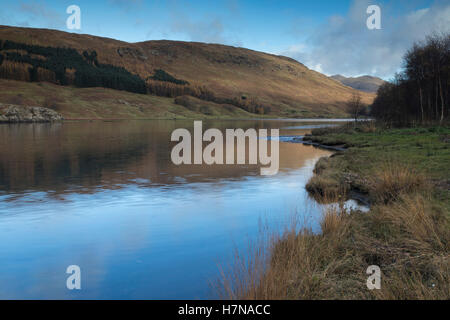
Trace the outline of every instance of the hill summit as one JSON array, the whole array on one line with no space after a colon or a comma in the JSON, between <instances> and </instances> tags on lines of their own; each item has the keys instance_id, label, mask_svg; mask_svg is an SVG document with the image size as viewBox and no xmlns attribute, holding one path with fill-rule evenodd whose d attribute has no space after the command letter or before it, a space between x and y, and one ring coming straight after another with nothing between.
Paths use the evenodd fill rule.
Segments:
<instances>
[{"instance_id":1,"label":"hill summit","mask_svg":"<svg viewBox=\"0 0 450 320\"><path fill-rule=\"evenodd\" d=\"M341 75L335 75L330 77L331 78L338 81L347 86L354 88L354 89L370 93L375 93L381 85L386 82L380 78L366 75L358 77L345 77Z\"/></svg>"},{"instance_id":2,"label":"hill summit","mask_svg":"<svg viewBox=\"0 0 450 320\"><path fill-rule=\"evenodd\" d=\"M299 62L289 58L226 45L161 40L129 43L112 39L46 29L41 29L0 26L0 78L11 80L30 82L47 82L57 85L80 88L99 87L132 92L136 94L144 93L168 98L188 108L202 101L217 107L237 107L249 114L282 117L322 117L345 116L345 104L356 90L308 68ZM374 97L373 93L361 93L363 102L371 103Z\"/></svg>"}]
</instances>

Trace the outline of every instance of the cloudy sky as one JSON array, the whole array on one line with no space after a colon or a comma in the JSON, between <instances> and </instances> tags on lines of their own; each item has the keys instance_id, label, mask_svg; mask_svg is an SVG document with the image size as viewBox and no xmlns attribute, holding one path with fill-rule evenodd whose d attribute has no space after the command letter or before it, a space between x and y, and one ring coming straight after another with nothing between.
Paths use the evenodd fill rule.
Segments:
<instances>
[{"instance_id":1,"label":"cloudy sky","mask_svg":"<svg viewBox=\"0 0 450 320\"><path fill-rule=\"evenodd\" d=\"M70 5L78 5L81 9L81 30L76 32L108 37L131 42L159 39L210 42L244 47L256 50L289 56L298 60L311 68L328 75L337 74L352 76L368 74L388 79L400 68L403 54L414 42L421 40L430 32L450 32L450 0L398 0L390 1L346 0L316 0L312 1L294 0L285 1L279 0L111 0L27 0L2 0L2 8L0 12L0 25L49 28L72 32L66 28L66 8ZM378 5L381 9L381 30L369 30L365 23L369 16L366 12L368 5Z\"/></svg>"}]
</instances>

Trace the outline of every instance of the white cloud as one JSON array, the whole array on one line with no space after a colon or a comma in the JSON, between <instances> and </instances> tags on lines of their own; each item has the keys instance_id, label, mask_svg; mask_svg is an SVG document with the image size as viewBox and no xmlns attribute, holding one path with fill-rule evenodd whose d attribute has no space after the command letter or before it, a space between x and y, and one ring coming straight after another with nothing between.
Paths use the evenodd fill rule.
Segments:
<instances>
[{"instance_id":1,"label":"white cloud","mask_svg":"<svg viewBox=\"0 0 450 320\"><path fill-rule=\"evenodd\" d=\"M366 9L370 2L366 0L354 1L346 17L338 16L331 17L327 23L314 32L306 42L297 46L293 46L280 53L296 59L315 70L321 69L325 74L342 74L348 76L352 76L364 74L369 74L389 79L401 67L402 57L415 41L421 41L429 34L433 32L450 32L450 3L446 1L438 1L428 8L407 12L399 16L390 15L389 8L381 7L381 30L368 30L366 26Z\"/></svg>"},{"instance_id":2,"label":"white cloud","mask_svg":"<svg viewBox=\"0 0 450 320\"><path fill-rule=\"evenodd\" d=\"M322 65L320 63L312 67L312 69L318 72L323 73Z\"/></svg>"}]
</instances>

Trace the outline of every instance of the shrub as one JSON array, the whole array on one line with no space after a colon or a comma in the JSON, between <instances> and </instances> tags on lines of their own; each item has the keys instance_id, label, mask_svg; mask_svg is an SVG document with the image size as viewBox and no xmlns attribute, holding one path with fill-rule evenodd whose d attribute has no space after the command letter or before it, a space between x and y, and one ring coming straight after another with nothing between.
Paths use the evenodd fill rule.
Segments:
<instances>
[{"instance_id":1,"label":"shrub","mask_svg":"<svg viewBox=\"0 0 450 320\"><path fill-rule=\"evenodd\" d=\"M370 197L376 202L387 203L398 198L399 195L403 193L412 193L426 188L428 184L424 175L407 165L402 164L390 161L384 163L381 167L375 169L373 175L368 178Z\"/></svg>"},{"instance_id":2,"label":"shrub","mask_svg":"<svg viewBox=\"0 0 450 320\"><path fill-rule=\"evenodd\" d=\"M306 185L306 190L313 196L315 200L321 203L326 203L335 202L340 199L344 199L347 193L348 189L346 185L342 184L334 178L329 176L321 175L315 175L310 179Z\"/></svg>"},{"instance_id":3,"label":"shrub","mask_svg":"<svg viewBox=\"0 0 450 320\"><path fill-rule=\"evenodd\" d=\"M329 158L327 157L321 157L317 162L314 169L314 173L317 174L321 174L327 167L328 169L329 163Z\"/></svg>"},{"instance_id":4,"label":"shrub","mask_svg":"<svg viewBox=\"0 0 450 320\"><path fill-rule=\"evenodd\" d=\"M169 82L180 85L185 85L189 84L187 81L183 80L177 79L163 70L161 69L155 69L154 71L154 75L147 78L149 79L166 82Z\"/></svg>"}]
</instances>

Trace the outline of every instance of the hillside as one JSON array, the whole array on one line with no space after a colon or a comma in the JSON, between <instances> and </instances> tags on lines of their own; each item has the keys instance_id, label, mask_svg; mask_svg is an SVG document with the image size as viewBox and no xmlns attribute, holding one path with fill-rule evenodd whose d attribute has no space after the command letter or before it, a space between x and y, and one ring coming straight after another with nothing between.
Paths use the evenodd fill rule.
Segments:
<instances>
[{"instance_id":1,"label":"hillside","mask_svg":"<svg viewBox=\"0 0 450 320\"><path fill-rule=\"evenodd\" d=\"M185 110L197 113L201 108L197 103L207 103L212 109L225 107L232 109L234 105L249 115L287 117L326 117L345 116L344 105L350 98L354 90L319 73L311 70L293 59L224 45L171 41L149 41L137 43L128 43L111 39L45 29L36 29L0 26L0 63L0 77L25 81L51 82L70 86L72 91L87 90L73 87L90 87L107 86L111 88L142 93L146 86L146 91L154 95L166 96L157 98L172 106L175 102L183 104ZM101 91L91 90L91 99L85 102L92 105L92 100L102 99ZM70 113L73 117L83 117L85 112L72 105ZM375 95L363 93L362 98L365 103L371 103ZM67 118L69 112L63 107L71 102L63 100L60 112ZM45 100L45 96L31 96L24 94L22 99ZM28 83L29 92L44 92L37 89L35 83ZM6 94L10 100L11 94L3 90L0 94L0 103ZM59 54L58 59L70 55L70 61L61 61L54 58ZM196 98L187 97L174 99L178 96L195 96ZM12 42L5 49L5 40ZM48 66L63 69L47 70ZM62 90L59 85L51 90ZM121 95L129 93L118 92L113 94Z\"/></svg>"},{"instance_id":2,"label":"hillside","mask_svg":"<svg viewBox=\"0 0 450 320\"><path fill-rule=\"evenodd\" d=\"M377 77L370 76L350 77L345 77L341 75L336 75L329 77L340 82L345 85L358 90L370 93L376 93L378 89L385 81Z\"/></svg>"},{"instance_id":3,"label":"hillside","mask_svg":"<svg viewBox=\"0 0 450 320\"><path fill-rule=\"evenodd\" d=\"M61 86L49 83L32 83L20 81L0 79L0 103L29 106L41 106L52 109L62 114L65 119L195 119L221 118L246 119L255 116L237 107L229 105L220 105L207 101L203 101L193 97L182 97L187 100L186 106L175 103L176 99L156 96L152 95L136 94L129 92L104 88L77 88L69 86Z\"/></svg>"}]
</instances>

